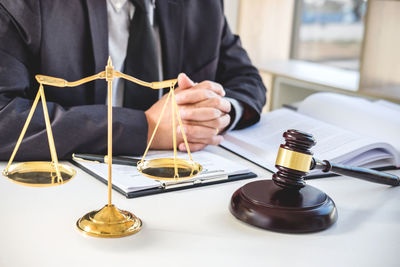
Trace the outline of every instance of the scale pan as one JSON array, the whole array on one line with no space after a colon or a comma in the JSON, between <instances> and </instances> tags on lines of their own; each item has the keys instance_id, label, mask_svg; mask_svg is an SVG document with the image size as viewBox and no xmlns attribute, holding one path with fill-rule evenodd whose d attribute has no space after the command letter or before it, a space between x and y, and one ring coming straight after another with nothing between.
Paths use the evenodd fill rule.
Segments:
<instances>
[{"instance_id":1,"label":"scale pan","mask_svg":"<svg viewBox=\"0 0 400 267\"><path fill-rule=\"evenodd\" d=\"M3 175L5 176L14 182L24 185L34 187L46 187L64 184L67 182L75 175L76 171L70 167L62 164L58 164L59 170L63 181L58 181L56 171L55 164L51 162L32 161L34 162L25 162L13 164L10 166L7 172L3 171Z\"/></svg>"},{"instance_id":2,"label":"scale pan","mask_svg":"<svg viewBox=\"0 0 400 267\"><path fill-rule=\"evenodd\" d=\"M162 158L158 159L146 160L142 162L138 162L137 168L139 172L148 177L153 179L162 180L168 180L187 179L191 178L195 176L202 171L202 166L196 162L191 160L168 158ZM175 165L177 168L178 177L175 176Z\"/></svg>"}]
</instances>

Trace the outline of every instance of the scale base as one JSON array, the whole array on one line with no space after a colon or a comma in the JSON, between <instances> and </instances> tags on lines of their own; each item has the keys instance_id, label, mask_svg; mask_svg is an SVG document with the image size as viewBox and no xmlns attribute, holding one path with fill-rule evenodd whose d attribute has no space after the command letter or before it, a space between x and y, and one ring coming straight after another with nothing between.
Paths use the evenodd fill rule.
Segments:
<instances>
[{"instance_id":1,"label":"scale base","mask_svg":"<svg viewBox=\"0 0 400 267\"><path fill-rule=\"evenodd\" d=\"M238 189L233 195L231 200L230 211L235 217L244 222L264 229L280 232L293 233L299 233L316 232L326 229L336 222L337 218L337 211L333 200L323 192L311 186L307 185L298 191L285 189L278 186L271 180L263 180L249 183Z\"/></svg>"},{"instance_id":2,"label":"scale base","mask_svg":"<svg viewBox=\"0 0 400 267\"><path fill-rule=\"evenodd\" d=\"M69 181L75 175L76 171L68 166L58 163L58 165L62 179L62 181L58 181L56 172L55 163L51 162L39 161L34 161L30 162L24 162L12 164L7 171L3 171L3 175L18 184L34 187L46 187L60 185L65 183Z\"/></svg>"},{"instance_id":3,"label":"scale base","mask_svg":"<svg viewBox=\"0 0 400 267\"><path fill-rule=\"evenodd\" d=\"M87 235L95 237L110 238L122 237L134 234L138 232L141 228L142 224L141 220L131 213L127 211L117 209L114 205L105 205L102 209L90 212L85 215L77 221L77 228L82 232Z\"/></svg>"}]
</instances>

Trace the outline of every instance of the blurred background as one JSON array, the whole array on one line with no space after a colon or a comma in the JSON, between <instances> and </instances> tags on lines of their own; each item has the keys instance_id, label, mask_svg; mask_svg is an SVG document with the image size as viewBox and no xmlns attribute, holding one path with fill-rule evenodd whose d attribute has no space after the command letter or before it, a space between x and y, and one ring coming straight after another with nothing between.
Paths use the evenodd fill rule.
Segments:
<instances>
[{"instance_id":1,"label":"blurred background","mask_svg":"<svg viewBox=\"0 0 400 267\"><path fill-rule=\"evenodd\" d=\"M350 69L358 70L359 66L359 58L361 54L361 49L364 27L364 18L366 11L367 0L334 0L330 1L322 0L305 0L299 2L299 23L295 25L297 34L293 36L293 58L315 62Z\"/></svg>"},{"instance_id":2,"label":"blurred background","mask_svg":"<svg viewBox=\"0 0 400 267\"><path fill-rule=\"evenodd\" d=\"M225 14L233 32L240 35L242 42L253 62L260 70L264 81L269 90L267 110L274 109L303 99L310 94L321 91L329 91L362 96L373 99L385 99L395 102L400 102L400 0L225 0Z\"/></svg>"}]
</instances>

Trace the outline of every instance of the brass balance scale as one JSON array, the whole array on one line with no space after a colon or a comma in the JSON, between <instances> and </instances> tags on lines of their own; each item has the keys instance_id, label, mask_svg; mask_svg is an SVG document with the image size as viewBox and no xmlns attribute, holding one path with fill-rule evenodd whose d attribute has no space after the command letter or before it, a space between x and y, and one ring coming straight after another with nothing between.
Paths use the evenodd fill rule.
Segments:
<instances>
[{"instance_id":1,"label":"brass balance scale","mask_svg":"<svg viewBox=\"0 0 400 267\"><path fill-rule=\"evenodd\" d=\"M60 185L69 181L77 173L74 169L58 162L56 150L46 103L43 84L58 87L74 87L98 79L105 79L108 87L107 111L108 121L107 153L108 171L108 204L99 210L91 211L79 219L76 224L78 229L89 236L104 237L122 237L136 233L141 229L142 223L140 219L128 211L120 210L113 205L111 200L112 184L112 82L114 78L122 78L152 89L170 88L168 95L159 117L155 128L142 158L137 164L137 168L140 173L150 178L160 180L170 180L189 179L201 172L203 166L193 161L176 102L174 89L178 79L148 83L114 70L110 57L104 71L74 82L69 82L63 79L41 75L35 75L39 85L39 89L33 102L32 106L7 166L3 171L3 175L18 184L35 187L46 187ZM41 98L51 157L51 162L37 161L16 163L12 164L38 103ZM169 100L171 101L173 142L173 158L165 158L145 160L147 154L158 128ZM186 147L189 159L177 158L176 119L181 127L183 139Z\"/></svg>"}]
</instances>

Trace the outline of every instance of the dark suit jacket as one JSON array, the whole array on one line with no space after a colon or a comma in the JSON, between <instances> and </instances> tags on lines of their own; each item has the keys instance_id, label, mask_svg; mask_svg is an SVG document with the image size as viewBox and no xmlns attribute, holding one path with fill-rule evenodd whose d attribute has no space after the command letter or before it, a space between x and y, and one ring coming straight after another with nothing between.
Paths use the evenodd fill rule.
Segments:
<instances>
[{"instance_id":1,"label":"dark suit jacket","mask_svg":"<svg viewBox=\"0 0 400 267\"><path fill-rule=\"evenodd\" d=\"M108 34L106 0L0 0L0 161L9 159L19 134L26 119L38 86L34 79L34 74L42 74L63 78L71 82L104 70L108 56ZM258 72L252 65L237 36L232 34L224 18L222 1L210 0L161 0L156 2L156 15L159 23L162 48L164 79L176 78L180 72L185 72L195 81L211 80L221 83L226 90L227 96L239 100L245 107L244 114L237 127L245 127L258 121L260 112L265 102L265 90ZM74 88L55 88L45 85L45 90L57 152L60 158L69 158L72 152L106 153L107 116L105 103L106 85L104 79ZM113 148L115 154L139 154L144 151L147 140L147 122L143 111L133 107L113 108ZM46 159L50 158L42 108L39 104L16 158L20 160Z\"/></svg>"}]
</instances>

